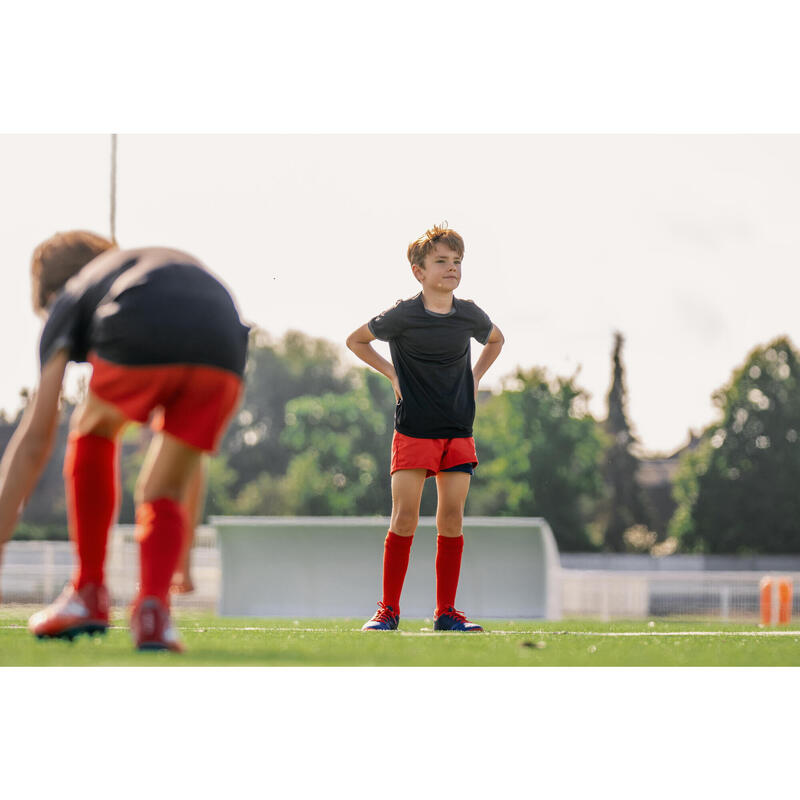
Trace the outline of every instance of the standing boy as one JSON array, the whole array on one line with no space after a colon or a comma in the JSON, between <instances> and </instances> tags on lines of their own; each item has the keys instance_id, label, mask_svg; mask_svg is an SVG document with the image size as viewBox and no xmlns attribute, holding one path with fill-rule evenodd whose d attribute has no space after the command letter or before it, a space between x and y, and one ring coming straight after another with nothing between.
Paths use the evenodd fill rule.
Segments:
<instances>
[{"instance_id":1,"label":"standing boy","mask_svg":"<svg viewBox=\"0 0 800 800\"><path fill-rule=\"evenodd\" d=\"M39 345L41 374L39 386L0 462L0 548L11 536L22 507L32 492L50 454L58 420L58 403L67 362L91 362L93 370L86 398L72 416L64 467L69 526L78 561L73 578L57 601L31 618L29 628L35 636L72 638L79 633L104 632L109 625L109 597L103 580L107 537L116 511L118 486L116 475L117 447L121 432L130 421L146 422L154 410L154 436L138 479L136 490L136 537L140 544L141 585L130 616L132 633L137 649L183 650L169 616L169 588L185 541L186 497L200 497L202 455L215 449L241 394L248 333L227 290L199 261L185 253L161 247L119 251L114 243L87 231L72 231L49 238L34 251L32 266L34 310L46 318Z\"/></svg>"},{"instance_id":2,"label":"standing boy","mask_svg":"<svg viewBox=\"0 0 800 800\"><path fill-rule=\"evenodd\" d=\"M476 304L453 297L460 282L464 243L462 237L452 229L435 226L409 246L407 253L413 274L422 286L422 291L370 320L347 338L347 345L358 357L390 379L396 396L395 431L392 446L392 512L390 529L385 540L383 567L383 597L374 616L363 626L363 630L396 630L399 622L399 602L418 519L424 480L436 476L438 501L436 519L437 530L435 631L483 631L454 608L463 548L463 512L472 474L478 463L472 431L479 380L499 355L504 339L500 331ZM374 339L389 341L392 363L380 356L370 344ZM471 368L470 341L473 337L485 346L476 364Z\"/></svg>"}]
</instances>

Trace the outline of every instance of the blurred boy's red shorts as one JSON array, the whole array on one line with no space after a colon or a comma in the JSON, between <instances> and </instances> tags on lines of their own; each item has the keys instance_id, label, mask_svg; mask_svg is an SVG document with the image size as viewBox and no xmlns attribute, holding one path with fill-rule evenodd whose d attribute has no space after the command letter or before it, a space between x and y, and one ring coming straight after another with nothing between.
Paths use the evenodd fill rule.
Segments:
<instances>
[{"instance_id":1,"label":"blurred boy's red shorts","mask_svg":"<svg viewBox=\"0 0 800 800\"><path fill-rule=\"evenodd\" d=\"M468 437L447 439L443 438L431 439L411 437L395 431L392 444L391 473L406 469L426 469L428 477L461 465L469 464L474 468L478 463L474 438Z\"/></svg>"},{"instance_id":2,"label":"blurred boy's red shorts","mask_svg":"<svg viewBox=\"0 0 800 800\"><path fill-rule=\"evenodd\" d=\"M95 396L115 406L130 420L145 423L156 410L151 426L154 431L163 431L181 440L192 447L205 451L215 451L231 417L238 405L244 383L236 374L222 369L200 365L182 365L131 366L112 363L90 354L88 359L94 370L88 387Z\"/></svg>"}]
</instances>

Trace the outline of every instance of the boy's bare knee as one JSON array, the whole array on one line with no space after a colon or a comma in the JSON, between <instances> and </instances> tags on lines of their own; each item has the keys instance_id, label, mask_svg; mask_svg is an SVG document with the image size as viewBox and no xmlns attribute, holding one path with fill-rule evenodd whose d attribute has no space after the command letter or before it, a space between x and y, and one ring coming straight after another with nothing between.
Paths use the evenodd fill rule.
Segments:
<instances>
[{"instance_id":1,"label":"boy's bare knee","mask_svg":"<svg viewBox=\"0 0 800 800\"><path fill-rule=\"evenodd\" d=\"M436 521L437 523L437 531L440 535L447 536L457 536L461 534L463 526L463 512L459 509L440 509L437 513Z\"/></svg>"},{"instance_id":2,"label":"boy's bare knee","mask_svg":"<svg viewBox=\"0 0 800 800\"><path fill-rule=\"evenodd\" d=\"M402 509L397 510L393 510L391 528L394 533L401 536L407 536L411 535L415 532L418 522L418 512Z\"/></svg>"}]
</instances>

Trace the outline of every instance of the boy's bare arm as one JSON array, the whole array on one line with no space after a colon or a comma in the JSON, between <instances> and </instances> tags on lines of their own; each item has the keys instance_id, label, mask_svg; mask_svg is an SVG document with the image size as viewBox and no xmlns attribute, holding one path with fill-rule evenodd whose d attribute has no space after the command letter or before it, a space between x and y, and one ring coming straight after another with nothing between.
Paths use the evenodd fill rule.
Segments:
<instances>
[{"instance_id":1,"label":"boy's bare arm","mask_svg":"<svg viewBox=\"0 0 800 800\"><path fill-rule=\"evenodd\" d=\"M33 490L51 452L58 419L58 404L63 376L67 362L67 353L63 351L54 356L45 366L38 389L29 404L17 429L11 439L0 463L0 551L5 542L11 538L23 505Z\"/></svg>"},{"instance_id":2,"label":"boy's bare arm","mask_svg":"<svg viewBox=\"0 0 800 800\"><path fill-rule=\"evenodd\" d=\"M497 326L493 326L491 333L473 369L474 385L476 394L481 379L499 355L505 340L503 334Z\"/></svg>"},{"instance_id":3,"label":"boy's bare arm","mask_svg":"<svg viewBox=\"0 0 800 800\"><path fill-rule=\"evenodd\" d=\"M392 364L375 351L371 344L376 338L369 329L369 325L365 324L348 336L346 343L348 348L359 358L374 369L388 378L391 382L398 401L402 399L397 374Z\"/></svg>"}]
</instances>

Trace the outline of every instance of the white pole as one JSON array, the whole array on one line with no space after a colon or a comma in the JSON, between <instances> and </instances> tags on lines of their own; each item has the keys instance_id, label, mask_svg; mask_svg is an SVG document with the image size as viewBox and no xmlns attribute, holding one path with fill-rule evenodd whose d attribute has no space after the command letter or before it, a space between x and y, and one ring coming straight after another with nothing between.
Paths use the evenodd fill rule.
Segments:
<instances>
[{"instance_id":1,"label":"white pole","mask_svg":"<svg viewBox=\"0 0 800 800\"><path fill-rule=\"evenodd\" d=\"M117 172L117 134L111 134L111 170L110 193L110 228L111 240L116 244L116 194Z\"/></svg>"}]
</instances>

